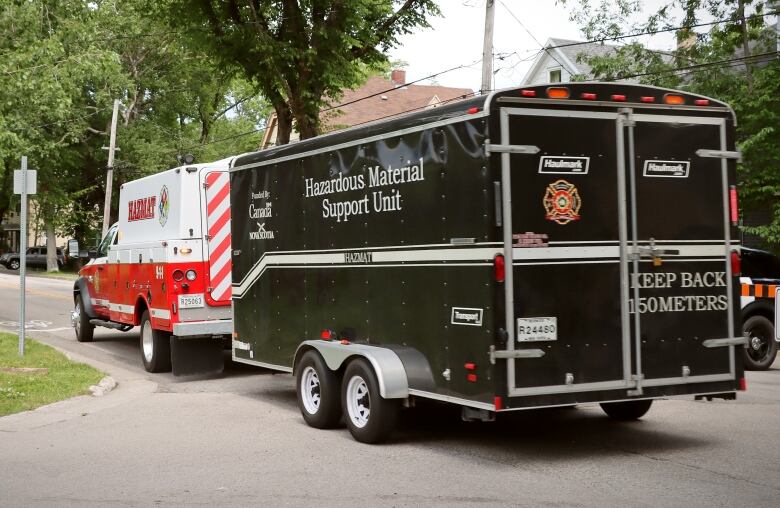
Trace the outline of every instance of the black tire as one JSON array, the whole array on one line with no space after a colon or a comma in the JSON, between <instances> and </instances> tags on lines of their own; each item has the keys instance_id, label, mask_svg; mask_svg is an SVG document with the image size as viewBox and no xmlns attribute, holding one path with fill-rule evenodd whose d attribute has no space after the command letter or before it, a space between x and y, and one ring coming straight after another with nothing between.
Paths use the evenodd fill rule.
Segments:
<instances>
[{"instance_id":1,"label":"black tire","mask_svg":"<svg viewBox=\"0 0 780 508\"><path fill-rule=\"evenodd\" d=\"M602 403L600 405L602 409L608 416L616 420L623 421L629 421L638 420L647 413L651 406L653 401L652 399L644 399L642 400L632 400L620 402Z\"/></svg>"},{"instance_id":2,"label":"black tire","mask_svg":"<svg viewBox=\"0 0 780 508\"><path fill-rule=\"evenodd\" d=\"M147 371L153 373L167 372L171 371L170 333L158 330L152 328L148 310L143 313L141 318L140 329L140 339L141 355L144 366Z\"/></svg>"},{"instance_id":3,"label":"black tire","mask_svg":"<svg viewBox=\"0 0 780 508\"><path fill-rule=\"evenodd\" d=\"M12 259L9 261L8 268L11 270L19 270L20 266L20 262L19 259Z\"/></svg>"},{"instance_id":4,"label":"black tire","mask_svg":"<svg viewBox=\"0 0 780 508\"><path fill-rule=\"evenodd\" d=\"M85 310L81 294L80 293L76 295L73 322L76 338L78 342L92 342L93 340L95 326L89 322L90 319Z\"/></svg>"},{"instance_id":5,"label":"black tire","mask_svg":"<svg viewBox=\"0 0 780 508\"><path fill-rule=\"evenodd\" d=\"M744 321L742 329L745 334L748 338L748 343L743 352L744 365L746 370L767 370L774 362L776 358L778 350L778 345L775 339L775 331L771 320L761 315L754 315Z\"/></svg>"},{"instance_id":6,"label":"black tire","mask_svg":"<svg viewBox=\"0 0 780 508\"><path fill-rule=\"evenodd\" d=\"M298 405L304 419L309 426L322 429L335 427L339 423L342 412L339 392L340 384L338 375L328 367L320 354L314 350L310 350L304 353L296 368L296 390Z\"/></svg>"},{"instance_id":7,"label":"black tire","mask_svg":"<svg viewBox=\"0 0 780 508\"><path fill-rule=\"evenodd\" d=\"M342 405L347 427L355 440L360 442L373 444L381 442L387 439L396 426L400 409L400 400L381 398L379 390L379 385L373 369L365 359L359 358L350 362L347 367L342 382Z\"/></svg>"}]
</instances>

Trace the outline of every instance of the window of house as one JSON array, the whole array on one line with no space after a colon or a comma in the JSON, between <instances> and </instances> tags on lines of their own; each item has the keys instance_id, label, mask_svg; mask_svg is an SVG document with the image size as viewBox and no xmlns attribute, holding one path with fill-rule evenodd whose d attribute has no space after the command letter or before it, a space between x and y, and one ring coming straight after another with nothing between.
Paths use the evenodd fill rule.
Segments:
<instances>
[{"instance_id":1,"label":"window of house","mask_svg":"<svg viewBox=\"0 0 780 508\"><path fill-rule=\"evenodd\" d=\"M549 82L552 83L558 83L562 81L562 73L561 69L554 69L549 71Z\"/></svg>"}]
</instances>

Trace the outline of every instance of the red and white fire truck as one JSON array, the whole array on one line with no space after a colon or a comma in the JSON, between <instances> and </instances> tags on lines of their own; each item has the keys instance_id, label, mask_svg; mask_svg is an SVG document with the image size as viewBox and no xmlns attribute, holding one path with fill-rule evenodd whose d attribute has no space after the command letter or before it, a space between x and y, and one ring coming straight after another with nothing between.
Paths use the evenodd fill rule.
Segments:
<instances>
[{"instance_id":1,"label":"red and white fire truck","mask_svg":"<svg viewBox=\"0 0 780 508\"><path fill-rule=\"evenodd\" d=\"M80 272L74 287L74 308L72 320L78 341L92 341L95 326L101 326L125 331L139 325L142 360L147 371L158 372L173 370L175 374L222 371L222 349L232 332L231 289L231 245L228 167L232 159L225 159L214 163L186 165L123 184L120 189L119 220L110 229L96 250L89 253L90 261Z\"/></svg>"}]
</instances>

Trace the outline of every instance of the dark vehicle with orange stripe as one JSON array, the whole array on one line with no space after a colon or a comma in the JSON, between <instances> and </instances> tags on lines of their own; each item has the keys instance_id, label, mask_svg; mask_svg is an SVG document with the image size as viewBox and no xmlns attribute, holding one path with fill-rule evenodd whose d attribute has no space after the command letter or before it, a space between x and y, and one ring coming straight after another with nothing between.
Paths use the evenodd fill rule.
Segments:
<instances>
[{"instance_id":1,"label":"dark vehicle with orange stripe","mask_svg":"<svg viewBox=\"0 0 780 508\"><path fill-rule=\"evenodd\" d=\"M679 396L733 399L744 386L743 365L737 358L747 341L740 332L739 305L737 204L733 110L717 100L672 90L621 83L573 83L508 89L237 157L231 166L234 361L295 374L300 412L309 426L334 427L343 419L355 440L374 443L388 437L400 410L423 398L461 406L464 419L491 420L508 411L599 402L608 415L621 421L641 418L656 399ZM253 210L268 210L260 220L253 217Z\"/></svg>"},{"instance_id":2,"label":"dark vehicle with orange stripe","mask_svg":"<svg viewBox=\"0 0 780 508\"><path fill-rule=\"evenodd\" d=\"M743 353L745 368L751 370L767 370L776 360L778 349L778 339L775 327L776 305L776 294L780 284L780 258L767 251L742 247L741 252L741 301L743 330L749 341Z\"/></svg>"}]
</instances>

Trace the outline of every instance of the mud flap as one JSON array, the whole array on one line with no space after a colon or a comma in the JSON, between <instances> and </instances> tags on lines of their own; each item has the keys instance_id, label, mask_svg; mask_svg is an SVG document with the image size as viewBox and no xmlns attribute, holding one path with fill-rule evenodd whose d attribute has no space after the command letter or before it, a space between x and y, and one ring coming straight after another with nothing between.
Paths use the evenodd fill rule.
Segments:
<instances>
[{"instance_id":1,"label":"mud flap","mask_svg":"<svg viewBox=\"0 0 780 508\"><path fill-rule=\"evenodd\" d=\"M213 374L219 374L224 370L223 350L223 341L209 337L181 339L171 335L170 342L172 369L174 376L183 376Z\"/></svg>"}]
</instances>

